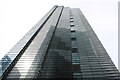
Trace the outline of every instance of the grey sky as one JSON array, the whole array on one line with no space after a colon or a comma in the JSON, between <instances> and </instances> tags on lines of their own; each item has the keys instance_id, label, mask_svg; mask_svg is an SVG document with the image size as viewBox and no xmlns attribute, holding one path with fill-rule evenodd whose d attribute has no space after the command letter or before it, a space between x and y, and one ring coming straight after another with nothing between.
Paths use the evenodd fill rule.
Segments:
<instances>
[{"instance_id":1,"label":"grey sky","mask_svg":"<svg viewBox=\"0 0 120 80\"><path fill-rule=\"evenodd\" d=\"M41 19L54 5L63 5L67 7L80 8L83 13L99 38L105 48L114 62L117 68L118 62L118 13L117 9L118 4L118 0L0 0L0 38L1 36L0 43L0 58L10 50L25 34Z\"/></svg>"}]
</instances>

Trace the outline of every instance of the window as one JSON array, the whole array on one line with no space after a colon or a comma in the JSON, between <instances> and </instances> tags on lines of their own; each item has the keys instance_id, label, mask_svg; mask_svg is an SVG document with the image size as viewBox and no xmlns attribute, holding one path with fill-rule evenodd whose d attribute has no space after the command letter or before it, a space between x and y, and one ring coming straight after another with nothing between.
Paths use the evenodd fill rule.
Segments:
<instances>
[{"instance_id":1,"label":"window","mask_svg":"<svg viewBox=\"0 0 120 80\"><path fill-rule=\"evenodd\" d=\"M70 18L70 22L73 22L75 20L71 19Z\"/></svg>"},{"instance_id":2,"label":"window","mask_svg":"<svg viewBox=\"0 0 120 80\"><path fill-rule=\"evenodd\" d=\"M71 34L71 38L76 37L75 34L75 32L72 32Z\"/></svg>"},{"instance_id":3,"label":"window","mask_svg":"<svg viewBox=\"0 0 120 80\"><path fill-rule=\"evenodd\" d=\"M77 41L71 41L71 47L73 48L77 48Z\"/></svg>"},{"instance_id":4,"label":"window","mask_svg":"<svg viewBox=\"0 0 120 80\"><path fill-rule=\"evenodd\" d=\"M73 19L72 15L70 18L71 19Z\"/></svg>"},{"instance_id":5,"label":"window","mask_svg":"<svg viewBox=\"0 0 120 80\"><path fill-rule=\"evenodd\" d=\"M73 41L76 41L76 37L71 37L72 42Z\"/></svg>"},{"instance_id":6,"label":"window","mask_svg":"<svg viewBox=\"0 0 120 80\"><path fill-rule=\"evenodd\" d=\"M75 30L71 30L71 34L73 32L74 34Z\"/></svg>"},{"instance_id":7,"label":"window","mask_svg":"<svg viewBox=\"0 0 120 80\"><path fill-rule=\"evenodd\" d=\"M72 53L78 53L78 49L76 48L71 48Z\"/></svg>"},{"instance_id":8,"label":"window","mask_svg":"<svg viewBox=\"0 0 120 80\"><path fill-rule=\"evenodd\" d=\"M70 21L70 22L74 22L72 18Z\"/></svg>"},{"instance_id":9,"label":"window","mask_svg":"<svg viewBox=\"0 0 120 80\"><path fill-rule=\"evenodd\" d=\"M70 25L72 27L74 27L74 25L72 21Z\"/></svg>"}]
</instances>

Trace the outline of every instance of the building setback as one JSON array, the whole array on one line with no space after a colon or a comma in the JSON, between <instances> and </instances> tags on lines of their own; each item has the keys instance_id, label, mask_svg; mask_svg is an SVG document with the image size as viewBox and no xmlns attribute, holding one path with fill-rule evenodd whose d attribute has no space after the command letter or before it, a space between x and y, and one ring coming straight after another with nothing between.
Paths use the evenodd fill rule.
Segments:
<instances>
[{"instance_id":1,"label":"building setback","mask_svg":"<svg viewBox=\"0 0 120 80\"><path fill-rule=\"evenodd\" d=\"M2 59L0 63L2 67L1 71L1 79L4 80L32 79L50 79L56 78L61 79L65 78L69 80L77 80L75 79L84 80L120 80L120 75L114 64L103 46L93 30L85 18L81 11L77 8L71 8L67 7L59 6L56 5L25 35Z\"/></svg>"}]
</instances>

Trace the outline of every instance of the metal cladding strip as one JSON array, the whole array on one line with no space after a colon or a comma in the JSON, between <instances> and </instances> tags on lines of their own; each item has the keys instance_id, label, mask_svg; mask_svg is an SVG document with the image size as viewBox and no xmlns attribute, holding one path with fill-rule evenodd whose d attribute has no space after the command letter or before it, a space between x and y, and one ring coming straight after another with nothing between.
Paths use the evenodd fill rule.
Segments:
<instances>
[{"instance_id":1,"label":"metal cladding strip","mask_svg":"<svg viewBox=\"0 0 120 80\"><path fill-rule=\"evenodd\" d=\"M48 20L48 25L47 24L46 22L46 26L48 26L50 26L49 31L48 32L46 35L46 36L39 49L38 53L35 58L31 67L31 69L29 69L29 71L26 77L27 78L37 78L40 74L39 73L41 70L42 65L44 61L45 57L46 54L48 49L49 49L49 45L51 41L52 38L57 26L62 13L64 7L63 6L59 6L56 10L57 11L53 14L53 18L51 15L50 22L49 22ZM35 73L30 72L33 71L32 68L32 67L36 68ZM34 63L37 63L35 66ZM52 25L51 26L50 25L51 22ZM53 20L51 19L56 18Z\"/></svg>"},{"instance_id":2,"label":"metal cladding strip","mask_svg":"<svg viewBox=\"0 0 120 80\"><path fill-rule=\"evenodd\" d=\"M1 79L4 79L10 71L12 68L16 63L24 52L31 43L35 37L41 29L43 26L54 12L56 10L57 6L55 6L41 19L28 33L22 38L24 39L22 39L18 42L18 44L16 44L13 48L16 49L14 48L20 43L19 42L23 42L22 41L25 43L26 44L20 45L24 47L17 52L15 52L12 50L9 51L8 54L11 53L16 53L17 54L15 58L14 60L13 58L13 61L11 63L6 69L3 73L1 77L3 78ZM26 40L27 37L29 39ZM25 41L23 40L28 41L26 42L24 42ZM34 30L34 31L33 32L33 30ZM28 37L28 36L29 36L30 37Z\"/></svg>"}]
</instances>

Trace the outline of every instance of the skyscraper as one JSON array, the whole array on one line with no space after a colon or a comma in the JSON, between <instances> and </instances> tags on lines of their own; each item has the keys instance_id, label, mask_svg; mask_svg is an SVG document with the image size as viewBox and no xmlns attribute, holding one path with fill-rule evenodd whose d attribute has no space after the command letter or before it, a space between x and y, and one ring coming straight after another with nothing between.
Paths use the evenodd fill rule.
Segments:
<instances>
[{"instance_id":1,"label":"skyscraper","mask_svg":"<svg viewBox=\"0 0 120 80\"><path fill-rule=\"evenodd\" d=\"M70 80L77 80L75 79L84 80L118 80L120 79L120 75L114 64L110 58L108 54L101 43L91 27L80 10L77 8L72 8L60 6L54 6L34 27L7 53L7 55L11 61L5 69L2 74L1 79L13 80L14 79L18 80L19 79L53 79L55 78L62 79L64 78Z\"/></svg>"}]
</instances>

